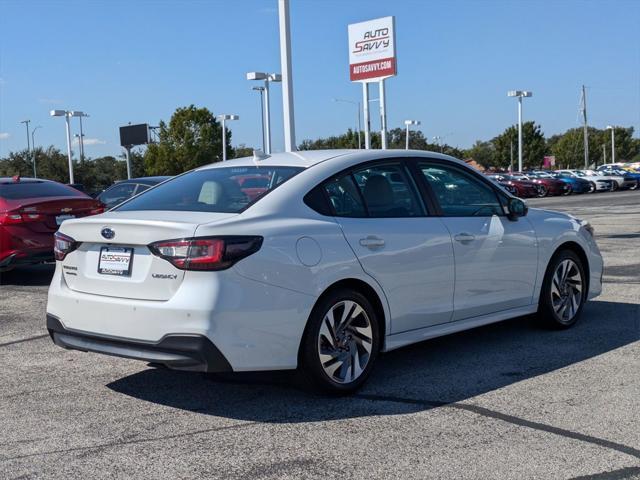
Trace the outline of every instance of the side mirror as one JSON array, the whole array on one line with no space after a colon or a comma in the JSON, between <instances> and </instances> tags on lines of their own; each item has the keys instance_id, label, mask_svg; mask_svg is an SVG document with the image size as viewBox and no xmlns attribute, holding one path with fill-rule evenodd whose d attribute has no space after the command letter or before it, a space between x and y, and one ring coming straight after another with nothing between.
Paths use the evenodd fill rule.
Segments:
<instances>
[{"instance_id":1,"label":"side mirror","mask_svg":"<svg viewBox=\"0 0 640 480\"><path fill-rule=\"evenodd\" d=\"M526 216L528 212L528 208L524 201L518 198L510 198L508 202L508 218L513 221L517 220L517 218Z\"/></svg>"}]
</instances>

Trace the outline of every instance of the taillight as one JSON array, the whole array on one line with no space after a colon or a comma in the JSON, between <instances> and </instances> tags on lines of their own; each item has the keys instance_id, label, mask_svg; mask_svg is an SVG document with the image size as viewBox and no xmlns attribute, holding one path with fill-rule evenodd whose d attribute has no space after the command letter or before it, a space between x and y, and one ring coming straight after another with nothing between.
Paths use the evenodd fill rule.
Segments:
<instances>
[{"instance_id":1,"label":"taillight","mask_svg":"<svg viewBox=\"0 0 640 480\"><path fill-rule=\"evenodd\" d=\"M230 267L238 261L258 251L262 244L263 238L258 236L223 236L219 237L204 237L162 241L147 245L152 253L168 261L178 269L187 270L198 270L209 271L222 270Z\"/></svg>"},{"instance_id":2,"label":"taillight","mask_svg":"<svg viewBox=\"0 0 640 480\"><path fill-rule=\"evenodd\" d=\"M89 211L88 215L94 215L101 214L105 212L105 208L104 206L100 206L92 209Z\"/></svg>"},{"instance_id":3,"label":"taillight","mask_svg":"<svg viewBox=\"0 0 640 480\"><path fill-rule=\"evenodd\" d=\"M17 212L6 212L0 215L0 225L4 225L19 224L38 221L41 221L45 218L44 215L36 213L29 213Z\"/></svg>"},{"instance_id":4,"label":"taillight","mask_svg":"<svg viewBox=\"0 0 640 480\"><path fill-rule=\"evenodd\" d=\"M72 238L57 231L54 235L54 256L56 260L63 261L67 254L68 254L77 249L80 244L81 243L77 242Z\"/></svg>"}]
</instances>

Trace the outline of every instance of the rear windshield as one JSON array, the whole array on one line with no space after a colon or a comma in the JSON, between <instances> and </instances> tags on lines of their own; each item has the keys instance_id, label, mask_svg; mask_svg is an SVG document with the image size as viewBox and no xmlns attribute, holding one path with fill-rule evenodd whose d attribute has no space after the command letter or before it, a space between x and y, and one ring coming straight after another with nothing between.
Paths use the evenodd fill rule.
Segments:
<instances>
[{"instance_id":1,"label":"rear windshield","mask_svg":"<svg viewBox=\"0 0 640 480\"><path fill-rule=\"evenodd\" d=\"M293 167L241 167L215 168L196 171L185 174L147 191L116 208L119 211L153 210L174 211L192 211L226 213L238 213L276 187L304 169Z\"/></svg>"},{"instance_id":2,"label":"rear windshield","mask_svg":"<svg viewBox=\"0 0 640 480\"><path fill-rule=\"evenodd\" d=\"M75 197L84 195L82 193L64 185L52 182L12 182L10 183L0 183L0 198L9 199L24 199L42 197L53 197L62 196Z\"/></svg>"}]
</instances>

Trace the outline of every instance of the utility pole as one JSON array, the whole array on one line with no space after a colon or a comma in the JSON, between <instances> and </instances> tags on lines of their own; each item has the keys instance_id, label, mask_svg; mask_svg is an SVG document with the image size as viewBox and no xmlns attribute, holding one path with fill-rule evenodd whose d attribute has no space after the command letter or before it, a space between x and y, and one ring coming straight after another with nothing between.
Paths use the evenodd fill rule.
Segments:
<instances>
[{"instance_id":1,"label":"utility pole","mask_svg":"<svg viewBox=\"0 0 640 480\"><path fill-rule=\"evenodd\" d=\"M281 67L283 96L284 136L285 152L296 151L295 134L294 108L291 51L290 19L289 10L289 0L278 0L279 10L280 49L281 57Z\"/></svg>"},{"instance_id":2,"label":"utility pole","mask_svg":"<svg viewBox=\"0 0 640 480\"><path fill-rule=\"evenodd\" d=\"M31 150L30 144L30 141L29 124L31 120L25 120L20 122L26 125L27 135L27 151L29 155Z\"/></svg>"},{"instance_id":3,"label":"utility pole","mask_svg":"<svg viewBox=\"0 0 640 480\"><path fill-rule=\"evenodd\" d=\"M381 149L387 149L387 139L386 132L387 134L386 117L386 109L385 86L385 82L383 78L379 82L379 103L381 123Z\"/></svg>"},{"instance_id":4,"label":"utility pole","mask_svg":"<svg viewBox=\"0 0 640 480\"><path fill-rule=\"evenodd\" d=\"M363 92L363 107L364 129L364 137L365 149L371 149L370 134L370 124L369 101L369 82L362 82Z\"/></svg>"},{"instance_id":5,"label":"utility pole","mask_svg":"<svg viewBox=\"0 0 640 480\"><path fill-rule=\"evenodd\" d=\"M586 96L586 89L584 85L582 87L582 110L584 126L584 168L587 169L589 164L589 156L588 133L587 117Z\"/></svg>"},{"instance_id":6,"label":"utility pole","mask_svg":"<svg viewBox=\"0 0 640 480\"><path fill-rule=\"evenodd\" d=\"M603 165L606 165L607 162L606 157L606 145L604 144L602 145L603 153Z\"/></svg>"}]
</instances>

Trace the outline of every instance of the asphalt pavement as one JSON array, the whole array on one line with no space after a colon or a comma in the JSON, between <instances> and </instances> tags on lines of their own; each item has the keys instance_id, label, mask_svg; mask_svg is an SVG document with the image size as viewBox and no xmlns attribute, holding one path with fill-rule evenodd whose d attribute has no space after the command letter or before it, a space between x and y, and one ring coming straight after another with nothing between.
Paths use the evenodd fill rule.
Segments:
<instances>
[{"instance_id":1,"label":"asphalt pavement","mask_svg":"<svg viewBox=\"0 0 640 480\"><path fill-rule=\"evenodd\" d=\"M44 327L46 292L52 273L52 266L38 266L3 274L0 278L0 478L210 478L233 479L293 478L592 479L640 478L640 192L617 192L531 200L529 206L566 211L592 222L606 263L603 295L586 305L581 322L566 332L540 329L532 318L524 317L429 341L383 355L366 387L354 397L332 398L311 395L298 387L293 373L272 373L213 376L156 369L136 361L65 350L52 344Z\"/></svg>"}]
</instances>

